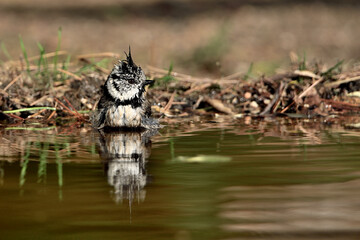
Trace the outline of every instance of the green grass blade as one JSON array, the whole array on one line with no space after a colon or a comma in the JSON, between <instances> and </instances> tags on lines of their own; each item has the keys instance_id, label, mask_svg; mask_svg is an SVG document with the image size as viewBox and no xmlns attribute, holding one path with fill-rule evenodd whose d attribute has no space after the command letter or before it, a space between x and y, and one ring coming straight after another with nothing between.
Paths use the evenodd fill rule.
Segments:
<instances>
[{"instance_id":1,"label":"green grass blade","mask_svg":"<svg viewBox=\"0 0 360 240\"><path fill-rule=\"evenodd\" d=\"M61 45L62 29L63 28L59 27L58 32L58 42L57 47L55 53L55 55L53 59L54 68L54 72L56 75L57 71L58 55L58 53L60 49Z\"/></svg>"},{"instance_id":2,"label":"green grass blade","mask_svg":"<svg viewBox=\"0 0 360 240\"><path fill-rule=\"evenodd\" d=\"M3 111L3 113L7 114L18 113L16 112L30 111L41 110L45 109L54 111L55 110L57 109L53 107L34 107L32 108L25 108L13 110Z\"/></svg>"},{"instance_id":3,"label":"green grass blade","mask_svg":"<svg viewBox=\"0 0 360 240\"><path fill-rule=\"evenodd\" d=\"M243 79L246 80L248 80L251 75L252 75L253 67L253 63L250 63L250 65L247 72L244 77Z\"/></svg>"},{"instance_id":4,"label":"green grass blade","mask_svg":"<svg viewBox=\"0 0 360 240\"><path fill-rule=\"evenodd\" d=\"M9 53L8 52L6 47L4 43L2 41L1 43L1 48L4 54L8 59L8 60L12 60L12 59Z\"/></svg>"},{"instance_id":5,"label":"green grass blade","mask_svg":"<svg viewBox=\"0 0 360 240\"><path fill-rule=\"evenodd\" d=\"M64 64L63 67L64 70L68 70L70 63L71 59L71 55L69 54L66 59Z\"/></svg>"},{"instance_id":6,"label":"green grass blade","mask_svg":"<svg viewBox=\"0 0 360 240\"><path fill-rule=\"evenodd\" d=\"M171 62L169 67L168 74L169 75L171 75L171 73L173 70L173 62Z\"/></svg>"},{"instance_id":7,"label":"green grass blade","mask_svg":"<svg viewBox=\"0 0 360 240\"><path fill-rule=\"evenodd\" d=\"M27 72L30 73L30 64L28 58L27 52L23 41L21 35L19 35L20 46L25 60L27 68Z\"/></svg>"},{"instance_id":8,"label":"green grass blade","mask_svg":"<svg viewBox=\"0 0 360 240\"><path fill-rule=\"evenodd\" d=\"M43 57L45 53L45 50L43 46L38 42L37 45L39 49L40 53L40 57L38 61L38 73L40 73L41 69L42 64L43 66L43 71L45 68L45 64L44 57Z\"/></svg>"},{"instance_id":9,"label":"green grass blade","mask_svg":"<svg viewBox=\"0 0 360 240\"><path fill-rule=\"evenodd\" d=\"M167 87L167 85L171 82L176 81L176 78L172 75L171 74L173 70L173 63L170 63L169 70L168 68L168 73L162 77L161 78L157 78L154 85L150 86L152 87L163 86Z\"/></svg>"},{"instance_id":10,"label":"green grass blade","mask_svg":"<svg viewBox=\"0 0 360 240\"><path fill-rule=\"evenodd\" d=\"M298 59L299 65L298 69L301 71L303 71L307 69L306 66L306 52L304 52L303 57L302 61L301 59L300 61L300 55L299 57L299 61ZM299 77L299 78L298 82L301 83L304 81L304 77Z\"/></svg>"},{"instance_id":11,"label":"green grass blade","mask_svg":"<svg viewBox=\"0 0 360 240\"><path fill-rule=\"evenodd\" d=\"M331 75L332 72L339 69L344 62L344 60L340 60L342 61L338 61L333 67L331 67L323 73L320 75L324 76L328 76Z\"/></svg>"},{"instance_id":12,"label":"green grass blade","mask_svg":"<svg viewBox=\"0 0 360 240\"><path fill-rule=\"evenodd\" d=\"M300 58L300 55L298 58L299 65L298 69L301 71L306 70L306 52L304 52L302 61Z\"/></svg>"}]
</instances>

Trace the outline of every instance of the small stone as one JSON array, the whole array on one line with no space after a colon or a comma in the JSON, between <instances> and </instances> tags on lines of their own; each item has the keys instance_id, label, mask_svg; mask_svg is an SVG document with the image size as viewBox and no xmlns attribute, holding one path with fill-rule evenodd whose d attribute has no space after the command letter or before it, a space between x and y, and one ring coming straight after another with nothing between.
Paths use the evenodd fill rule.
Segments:
<instances>
[{"instance_id":1,"label":"small stone","mask_svg":"<svg viewBox=\"0 0 360 240\"><path fill-rule=\"evenodd\" d=\"M263 103L264 101L264 105L265 103L266 105L270 104L270 100L268 99L264 99Z\"/></svg>"},{"instance_id":2,"label":"small stone","mask_svg":"<svg viewBox=\"0 0 360 240\"><path fill-rule=\"evenodd\" d=\"M81 98L80 101L82 104L86 105L87 101L87 99L83 98Z\"/></svg>"},{"instance_id":3,"label":"small stone","mask_svg":"<svg viewBox=\"0 0 360 240\"><path fill-rule=\"evenodd\" d=\"M253 108L258 108L259 106L257 102L256 101L252 101L250 104L250 107Z\"/></svg>"},{"instance_id":4,"label":"small stone","mask_svg":"<svg viewBox=\"0 0 360 240\"><path fill-rule=\"evenodd\" d=\"M89 131L85 128L82 128L80 131L80 133L87 133Z\"/></svg>"},{"instance_id":5,"label":"small stone","mask_svg":"<svg viewBox=\"0 0 360 240\"><path fill-rule=\"evenodd\" d=\"M253 114L257 114L261 111L260 110L258 103L256 101L252 101L250 104L250 112Z\"/></svg>"},{"instance_id":6,"label":"small stone","mask_svg":"<svg viewBox=\"0 0 360 240\"><path fill-rule=\"evenodd\" d=\"M251 124L251 120L252 120L250 116L246 116L244 119L244 123L247 125L250 125Z\"/></svg>"},{"instance_id":7,"label":"small stone","mask_svg":"<svg viewBox=\"0 0 360 240\"><path fill-rule=\"evenodd\" d=\"M246 99L250 99L252 95L250 92L246 92L244 95L245 100Z\"/></svg>"}]
</instances>

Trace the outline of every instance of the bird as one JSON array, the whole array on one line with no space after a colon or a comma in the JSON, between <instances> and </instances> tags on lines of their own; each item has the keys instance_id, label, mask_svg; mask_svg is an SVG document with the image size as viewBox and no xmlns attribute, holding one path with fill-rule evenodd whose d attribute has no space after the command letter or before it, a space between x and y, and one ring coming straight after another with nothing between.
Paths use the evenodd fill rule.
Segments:
<instances>
[{"instance_id":1,"label":"bird","mask_svg":"<svg viewBox=\"0 0 360 240\"><path fill-rule=\"evenodd\" d=\"M115 131L103 133L101 130L97 143L98 152L103 163L105 172L107 176L109 185L113 186L114 200L117 202L121 202L126 199L128 199L130 204L137 196L138 200L144 200L146 191L145 188L149 178L147 174L146 163L151 153L151 140L152 132L148 130L140 132L133 131L131 132L121 132Z\"/></svg>"},{"instance_id":2,"label":"bird","mask_svg":"<svg viewBox=\"0 0 360 240\"><path fill-rule=\"evenodd\" d=\"M125 60L121 60L115 65L104 84L102 87L102 94L97 106L97 108L91 119L92 125L94 128L101 129L129 129L133 130L150 129L156 129L161 127L159 124L158 120L151 117L151 109L146 98L146 86L154 82L151 80L147 80L144 72L141 67L136 65L132 59L130 47L128 54L125 51L126 58Z\"/></svg>"}]
</instances>

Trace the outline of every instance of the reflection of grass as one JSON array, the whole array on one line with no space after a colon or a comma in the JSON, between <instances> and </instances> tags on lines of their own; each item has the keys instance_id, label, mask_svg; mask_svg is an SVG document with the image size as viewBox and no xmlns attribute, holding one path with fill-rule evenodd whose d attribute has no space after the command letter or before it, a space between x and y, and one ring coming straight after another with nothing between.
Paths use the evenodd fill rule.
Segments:
<instances>
[{"instance_id":1,"label":"reflection of grass","mask_svg":"<svg viewBox=\"0 0 360 240\"><path fill-rule=\"evenodd\" d=\"M57 144L55 144L55 152L57 168L58 178L58 183L59 187L62 187L63 183L63 168L62 161L61 157L59 153L59 145Z\"/></svg>"},{"instance_id":2,"label":"reflection of grass","mask_svg":"<svg viewBox=\"0 0 360 240\"><path fill-rule=\"evenodd\" d=\"M39 163L37 175L38 179L37 181L38 183L42 182L46 182L48 158L50 147L50 142L45 142L43 143L39 142L31 143L33 142L28 142L25 149L25 153L21 167L20 180L20 186L23 186L25 182L25 178L30 155L31 149L34 145L38 149L39 153ZM62 160L60 154L60 148L68 150L68 155L70 154L69 143L60 144L56 142L54 146L57 167L58 177L58 185L61 187L63 183L62 164Z\"/></svg>"},{"instance_id":3,"label":"reflection of grass","mask_svg":"<svg viewBox=\"0 0 360 240\"><path fill-rule=\"evenodd\" d=\"M26 148L26 152L23 159L25 160L22 162L20 176L19 185L22 186L24 185L26 179L25 178L26 173L27 169L27 167L29 160L31 147L31 143L29 142L28 141Z\"/></svg>"},{"instance_id":4,"label":"reflection of grass","mask_svg":"<svg viewBox=\"0 0 360 240\"><path fill-rule=\"evenodd\" d=\"M4 162L0 162L0 185L3 185L4 179L4 170L3 165L4 167Z\"/></svg>"},{"instance_id":5,"label":"reflection of grass","mask_svg":"<svg viewBox=\"0 0 360 240\"><path fill-rule=\"evenodd\" d=\"M93 143L90 147L90 151L92 155L96 155L97 154L96 145L94 144Z\"/></svg>"},{"instance_id":6,"label":"reflection of grass","mask_svg":"<svg viewBox=\"0 0 360 240\"><path fill-rule=\"evenodd\" d=\"M37 147L39 147L39 154L40 156L39 160L38 175L38 183L42 182L46 182L46 173L47 159L49 147L49 143L47 142L44 143L42 147L40 142L36 143Z\"/></svg>"},{"instance_id":7,"label":"reflection of grass","mask_svg":"<svg viewBox=\"0 0 360 240\"><path fill-rule=\"evenodd\" d=\"M175 158L175 154L174 139L172 138L170 138L170 146L171 160L173 160L174 162Z\"/></svg>"},{"instance_id":8,"label":"reflection of grass","mask_svg":"<svg viewBox=\"0 0 360 240\"><path fill-rule=\"evenodd\" d=\"M57 169L58 181L58 186L61 187L63 186L63 156L71 157L72 150L69 141L59 143L58 141L54 143L47 141L44 142L27 142L25 148L25 153L23 157L23 161L21 163L21 168L19 184L22 187L25 183L25 178L28 168L29 159L31 155L31 151L34 154L38 153L38 158L39 162L37 174L37 183L46 183L47 173L47 167L50 162L51 155L55 157L55 161ZM95 143L88 148L86 152L94 154L96 153L96 148ZM0 165L0 180L3 173Z\"/></svg>"},{"instance_id":9,"label":"reflection of grass","mask_svg":"<svg viewBox=\"0 0 360 240\"><path fill-rule=\"evenodd\" d=\"M20 187L24 186L26 180L25 176L27 171L29 160L32 145L35 146L39 151L39 162L37 176L37 183L46 183L48 158L50 147L50 143L48 142L40 143L42 142L36 142L34 143L28 142L25 149L25 153L21 167L19 182ZM57 169L58 181L58 186L60 187L59 192L59 199L62 200L62 192L61 188L63 185L63 162L60 153L60 149L68 149L68 156L70 153L70 147L69 149L70 144L68 143L60 144L55 142L54 146ZM0 179L1 181L4 174L0 167Z\"/></svg>"},{"instance_id":10,"label":"reflection of grass","mask_svg":"<svg viewBox=\"0 0 360 240\"><path fill-rule=\"evenodd\" d=\"M67 143L63 143L63 148L67 150L67 156L70 156L71 154L71 152L70 143L66 142Z\"/></svg>"}]
</instances>

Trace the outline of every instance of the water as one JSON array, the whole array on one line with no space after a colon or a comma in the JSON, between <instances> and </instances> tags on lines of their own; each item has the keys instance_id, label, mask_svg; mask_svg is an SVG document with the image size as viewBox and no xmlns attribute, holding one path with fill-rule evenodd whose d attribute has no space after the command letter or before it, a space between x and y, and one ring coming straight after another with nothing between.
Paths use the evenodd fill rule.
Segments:
<instances>
[{"instance_id":1,"label":"water","mask_svg":"<svg viewBox=\"0 0 360 240\"><path fill-rule=\"evenodd\" d=\"M251 125L242 123L232 125L222 123L200 124L185 123L162 129L161 134L147 133L140 134L132 133L100 134L88 128L14 129L3 129L0 133L0 239L206 239L357 239L360 233L360 131L302 121L296 125L276 122L260 123Z\"/></svg>"}]
</instances>

